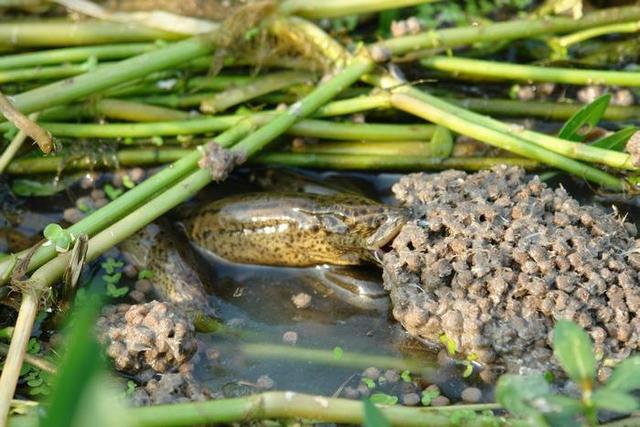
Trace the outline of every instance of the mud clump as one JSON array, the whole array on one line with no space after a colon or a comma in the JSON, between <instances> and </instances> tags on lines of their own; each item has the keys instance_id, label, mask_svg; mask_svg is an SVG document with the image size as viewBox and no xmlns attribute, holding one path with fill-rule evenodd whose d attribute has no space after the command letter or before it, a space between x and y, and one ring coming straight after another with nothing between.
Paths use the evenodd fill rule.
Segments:
<instances>
[{"instance_id":1,"label":"mud clump","mask_svg":"<svg viewBox=\"0 0 640 427\"><path fill-rule=\"evenodd\" d=\"M416 217L405 225L383 259L385 287L390 291L394 316L412 334L436 343L444 336L456 343L458 351L464 354L475 354L481 362L513 372L533 370L557 370L558 366L551 349L551 332L557 319L572 319L589 332L600 355L600 377L606 377L608 368L603 368L605 359L623 359L640 346L640 289L638 285L640 265L635 226L596 206L581 205L562 188L550 189L536 178L526 182L523 170L504 166L469 175L459 171L447 171L436 175L414 174L402 178L392 189L402 203L413 207Z\"/></svg>"},{"instance_id":2,"label":"mud clump","mask_svg":"<svg viewBox=\"0 0 640 427\"><path fill-rule=\"evenodd\" d=\"M183 403L195 401L204 401L212 398L212 394L189 376L186 376L180 373L168 373L161 375L159 379L153 378L143 387L138 387L134 393L132 401L135 406L158 405L164 404Z\"/></svg>"},{"instance_id":3,"label":"mud clump","mask_svg":"<svg viewBox=\"0 0 640 427\"><path fill-rule=\"evenodd\" d=\"M107 346L107 354L112 360L116 369L129 374L135 374L150 369L161 374L177 368L191 358L198 348L193 323L184 316L171 305L156 301L145 304L112 306L106 307L97 323L97 335L100 342Z\"/></svg>"}]
</instances>

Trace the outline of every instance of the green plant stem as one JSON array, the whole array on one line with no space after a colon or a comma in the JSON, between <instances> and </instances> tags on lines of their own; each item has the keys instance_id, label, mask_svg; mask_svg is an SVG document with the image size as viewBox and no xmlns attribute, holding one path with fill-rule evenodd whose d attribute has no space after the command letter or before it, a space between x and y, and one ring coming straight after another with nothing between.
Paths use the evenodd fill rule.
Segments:
<instances>
[{"instance_id":1,"label":"green plant stem","mask_svg":"<svg viewBox=\"0 0 640 427\"><path fill-rule=\"evenodd\" d=\"M344 122L324 121L312 119L307 119L298 123L290 128L289 134L297 136L344 140L371 141L419 140L424 141L430 140L434 133L436 127L431 125L417 124L385 124Z\"/></svg>"},{"instance_id":2,"label":"green plant stem","mask_svg":"<svg viewBox=\"0 0 640 427\"><path fill-rule=\"evenodd\" d=\"M423 49L444 48L453 48L475 43L509 40L539 36L545 34L563 33L616 23L634 21L640 19L640 7L632 6L631 7L611 8L605 9L585 15L579 19L575 19L562 17L514 20L506 22L494 23L424 32L416 35L406 36L382 41L374 44L369 48L376 46L395 55L399 55Z\"/></svg>"},{"instance_id":3,"label":"green plant stem","mask_svg":"<svg viewBox=\"0 0 640 427\"><path fill-rule=\"evenodd\" d=\"M17 21L0 23L0 46L19 47L38 47L75 46L93 44L101 44L135 42L147 42L160 39L169 40L175 40L185 37L178 34L155 30L139 25L132 25L108 22L104 21L86 20L78 22L56 19L50 20L40 19L36 21Z\"/></svg>"},{"instance_id":4,"label":"green plant stem","mask_svg":"<svg viewBox=\"0 0 640 427\"><path fill-rule=\"evenodd\" d=\"M392 106L438 124L461 134L473 137L486 143L509 151L528 158L540 161L549 165L596 183L606 188L617 191L624 191L627 187L625 181L600 170L554 153L529 141L510 135L468 120L430 103L432 97L422 94L420 98L413 94L393 93L391 97Z\"/></svg>"},{"instance_id":5,"label":"green plant stem","mask_svg":"<svg viewBox=\"0 0 640 427\"><path fill-rule=\"evenodd\" d=\"M248 357L254 359L274 359L292 361L299 361L308 363L329 365L338 367L365 368L372 366L382 369L408 370L413 373L422 375L426 379L433 377L437 369L436 363L430 365L418 360L406 359L390 356L371 355L345 351L338 359L332 350L327 350L261 343L259 344L243 344L240 349Z\"/></svg>"},{"instance_id":6,"label":"green plant stem","mask_svg":"<svg viewBox=\"0 0 640 427\"><path fill-rule=\"evenodd\" d=\"M135 102L115 99L103 99L98 101L94 105L95 115L112 119L136 122L149 122L186 120L198 116L188 112Z\"/></svg>"},{"instance_id":7,"label":"green plant stem","mask_svg":"<svg viewBox=\"0 0 640 427\"><path fill-rule=\"evenodd\" d=\"M133 79L140 78L152 72L175 66L207 53L213 48L212 40L202 37L194 37L112 64L108 66L100 67L76 77L71 81L61 81L13 96L14 106L24 113L28 113L63 104L82 98L115 85L123 83Z\"/></svg>"},{"instance_id":8,"label":"green plant stem","mask_svg":"<svg viewBox=\"0 0 640 427\"><path fill-rule=\"evenodd\" d=\"M78 75L87 72L91 67L87 64L65 64L63 65L51 66L35 67L6 70L0 70L0 84L4 84L8 83L35 80L48 80L65 78Z\"/></svg>"},{"instance_id":9,"label":"green plant stem","mask_svg":"<svg viewBox=\"0 0 640 427\"><path fill-rule=\"evenodd\" d=\"M93 138L136 138L147 137L201 134L226 130L247 117L242 115L230 115L199 118L188 120L161 122L134 123L88 124L56 123L41 122L38 124L58 137ZM356 140L391 141L399 139L422 140L429 140L433 134L435 127L431 125L417 124L408 124L404 125L342 122L325 121L312 119L306 119L289 126L286 132L291 135L335 139ZM272 112L252 114L261 123L271 122L279 117L278 113ZM7 130L9 126L0 126L0 130Z\"/></svg>"},{"instance_id":10,"label":"green plant stem","mask_svg":"<svg viewBox=\"0 0 640 427\"><path fill-rule=\"evenodd\" d=\"M406 92L414 97L456 116L463 120L478 124L505 134L511 136L531 142L555 153L574 159L603 164L619 169L627 169L632 170L637 169L628 154L570 141L528 130L512 125L469 111L413 88L401 86L397 90Z\"/></svg>"},{"instance_id":11,"label":"green plant stem","mask_svg":"<svg viewBox=\"0 0 640 427\"><path fill-rule=\"evenodd\" d=\"M566 36L556 38L555 41L561 46L566 48L570 46L587 40L605 35L608 35L618 33L632 33L640 31L640 22L627 22L622 23L600 26L577 32Z\"/></svg>"},{"instance_id":12,"label":"green plant stem","mask_svg":"<svg viewBox=\"0 0 640 427\"><path fill-rule=\"evenodd\" d=\"M130 43L128 44L119 44L99 46L89 46L53 49L35 52L7 55L0 57L0 70L19 68L40 67L46 65L74 62L84 62L90 58L94 58L98 60L110 60L121 59L144 53L160 47L154 43Z\"/></svg>"},{"instance_id":13,"label":"green plant stem","mask_svg":"<svg viewBox=\"0 0 640 427\"><path fill-rule=\"evenodd\" d=\"M77 104L51 108L43 111L40 116L42 121L54 122L71 119L101 117L137 122L149 122L178 121L190 119L202 118L201 116L180 110L157 106L129 100L113 99L106 98L94 102L90 101L82 104ZM313 117L329 117L356 113L374 109L390 109L388 92L379 94L358 96L358 97L330 102L316 111ZM9 130L10 124L0 124L0 130Z\"/></svg>"},{"instance_id":14,"label":"green plant stem","mask_svg":"<svg viewBox=\"0 0 640 427\"><path fill-rule=\"evenodd\" d=\"M591 70L550 67L544 67L528 65L503 63L494 61L442 56L434 56L421 60L422 65L436 70L448 72L460 77L469 76L524 81L532 81L562 83L578 85L607 85L640 86L640 72Z\"/></svg>"},{"instance_id":15,"label":"green plant stem","mask_svg":"<svg viewBox=\"0 0 640 427\"><path fill-rule=\"evenodd\" d=\"M177 427L204 424L227 424L240 421L245 422L273 419L306 419L326 423L364 425L362 402L352 400L309 395L292 392L266 392L259 394L237 398L191 403L145 407L130 410L132 416L137 422L137 427ZM430 408L412 408L408 407L379 405L378 407L390 424L396 426L410 427L427 426L438 427L451 426L450 413L440 414ZM477 427L496 424L495 416L478 415L472 419L465 420L464 427ZM515 427L523 427L527 425L525 421L510 420L509 424Z\"/></svg>"},{"instance_id":16,"label":"green plant stem","mask_svg":"<svg viewBox=\"0 0 640 427\"><path fill-rule=\"evenodd\" d=\"M429 142L421 141L361 141L357 142L347 141L340 141L334 142L320 141L322 142L292 147L293 152L301 154L342 154L392 156L396 155L411 156L435 157L432 146Z\"/></svg>"},{"instance_id":17,"label":"green plant stem","mask_svg":"<svg viewBox=\"0 0 640 427\"><path fill-rule=\"evenodd\" d=\"M444 100L464 108L470 109L478 113L494 115L522 117L536 117L555 120L565 120L569 118L585 105L580 103L569 103L538 101L522 101L506 99L486 98L466 98L462 99L450 98L443 98ZM603 119L608 120L619 121L635 119L640 116L640 107L636 106L623 106L609 105L603 115Z\"/></svg>"},{"instance_id":18,"label":"green plant stem","mask_svg":"<svg viewBox=\"0 0 640 427\"><path fill-rule=\"evenodd\" d=\"M256 79L242 86L227 89L203 100L200 105L200 110L210 114L214 114L225 110L233 106L258 97L262 95L288 87L297 84L309 81L310 77L308 73L291 71L287 72L275 73L256 77Z\"/></svg>"},{"instance_id":19,"label":"green plant stem","mask_svg":"<svg viewBox=\"0 0 640 427\"><path fill-rule=\"evenodd\" d=\"M541 164L534 160L506 157L501 158L491 157L456 157L440 158L397 155L387 156L361 154L353 155L337 154L283 153L265 153L255 158L252 162L267 165L276 165L325 169L348 170L365 170L408 171L459 169L473 171L487 169L497 165L504 164L522 167L528 170L541 168Z\"/></svg>"},{"instance_id":20,"label":"green plant stem","mask_svg":"<svg viewBox=\"0 0 640 427\"><path fill-rule=\"evenodd\" d=\"M319 109L314 116L319 117L324 117L344 115L377 109L387 109L391 108L389 98L389 94L386 92L382 92L369 95L364 95L347 99L334 101L325 105Z\"/></svg>"},{"instance_id":21,"label":"green plant stem","mask_svg":"<svg viewBox=\"0 0 640 427\"><path fill-rule=\"evenodd\" d=\"M339 0L284 0L278 10L285 15L297 15L309 19L313 19L330 18L342 16L368 13L417 5L428 2L424 0L351 0L347 1Z\"/></svg>"}]
</instances>

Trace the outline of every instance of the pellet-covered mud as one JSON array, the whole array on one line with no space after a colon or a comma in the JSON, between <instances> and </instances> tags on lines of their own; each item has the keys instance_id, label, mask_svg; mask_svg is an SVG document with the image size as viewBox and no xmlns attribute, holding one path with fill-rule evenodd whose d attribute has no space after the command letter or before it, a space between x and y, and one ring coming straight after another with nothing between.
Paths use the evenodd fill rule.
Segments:
<instances>
[{"instance_id":1,"label":"pellet-covered mud","mask_svg":"<svg viewBox=\"0 0 640 427\"><path fill-rule=\"evenodd\" d=\"M556 369L557 365L551 350L551 331L557 319L572 319L589 332L601 357L600 376L607 376L606 359L621 359L640 347L640 289L639 285L640 257L635 226L616 214L598 206L581 205L562 188L550 189L537 178L528 180L519 168L498 167L490 171L468 174L458 171L447 171L437 175L413 174L402 178L392 189L402 204L414 207L415 218L405 225L383 259L385 285L391 294L394 316L410 333L437 344L443 336L454 341L462 354L474 354L485 364L512 372Z\"/></svg>"}]
</instances>

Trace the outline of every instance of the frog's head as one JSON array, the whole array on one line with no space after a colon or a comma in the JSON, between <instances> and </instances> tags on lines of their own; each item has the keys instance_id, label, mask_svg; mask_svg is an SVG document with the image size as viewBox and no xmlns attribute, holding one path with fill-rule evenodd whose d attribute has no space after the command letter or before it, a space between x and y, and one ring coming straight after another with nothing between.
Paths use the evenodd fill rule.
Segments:
<instances>
[{"instance_id":1,"label":"frog's head","mask_svg":"<svg viewBox=\"0 0 640 427\"><path fill-rule=\"evenodd\" d=\"M385 207L382 213L372 220L376 225L368 236L365 241L366 248L372 251L377 251L392 241L397 236L401 229L407 222L411 216L411 210L407 208L397 207Z\"/></svg>"}]
</instances>

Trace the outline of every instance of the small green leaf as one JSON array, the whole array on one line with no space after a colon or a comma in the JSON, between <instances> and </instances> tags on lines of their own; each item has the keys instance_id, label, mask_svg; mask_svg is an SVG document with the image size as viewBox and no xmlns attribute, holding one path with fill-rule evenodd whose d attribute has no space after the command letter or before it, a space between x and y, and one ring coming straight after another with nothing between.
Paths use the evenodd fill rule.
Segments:
<instances>
[{"instance_id":1,"label":"small green leaf","mask_svg":"<svg viewBox=\"0 0 640 427\"><path fill-rule=\"evenodd\" d=\"M595 141L590 145L606 149L617 151L622 151L625 147L627 142L630 138L638 129L635 127L627 127L616 132L608 136L602 138Z\"/></svg>"},{"instance_id":2,"label":"small green leaf","mask_svg":"<svg viewBox=\"0 0 640 427\"><path fill-rule=\"evenodd\" d=\"M333 350L333 356L335 360L341 360L343 356L344 352L342 348L338 346L335 346Z\"/></svg>"},{"instance_id":3,"label":"small green leaf","mask_svg":"<svg viewBox=\"0 0 640 427\"><path fill-rule=\"evenodd\" d=\"M38 339L34 337L31 337L28 343L28 353L33 354L37 354L41 351L41 347L40 343Z\"/></svg>"},{"instance_id":4,"label":"small green leaf","mask_svg":"<svg viewBox=\"0 0 640 427\"><path fill-rule=\"evenodd\" d=\"M122 275L123 274L119 272L111 275L103 275L102 278L106 283L108 283L116 285L120 280Z\"/></svg>"},{"instance_id":5,"label":"small green leaf","mask_svg":"<svg viewBox=\"0 0 640 427\"><path fill-rule=\"evenodd\" d=\"M457 351L457 345L455 341L450 338L445 334L443 334L439 337L439 341L444 345L446 349L448 354L451 356L455 355Z\"/></svg>"},{"instance_id":6,"label":"small green leaf","mask_svg":"<svg viewBox=\"0 0 640 427\"><path fill-rule=\"evenodd\" d=\"M132 396L135 391L136 387L136 383L132 380L128 380L127 384L127 388L126 393L125 391L126 396Z\"/></svg>"},{"instance_id":7,"label":"small green leaf","mask_svg":"<svg viewBox=\"0 0 640 427\"><path fill-rule=\"evenodd\" d=\"M628 358L616 366L606 383L605 388L609 390L620 391L626 392L640 389L640 356L635 356Z\"/></svg>"},{"instance_id":8,"label":"small green leaf","mask_svg":"<svg viewBox=\"0 0 640 427\"><path fill-rule=\"evenodd\" d=\"M592 398L596 408L609 410L621 413L630 413L640 408L640 400L637 398L625 392L618 391L607 389L600 389L593 393Z\"/></svg>"},{"instance_id":9,"label":"small green leaf","mask_svg":"<svg viewBox=\"0 0 640 427\"><path fill-rule=\"evenodd\" d=\"M575 382L584 390L589 390L592 388L596 372L596 361L593 352L591 340L588 334L579 326L571 321L563 320L559 320L554 328L553 337L553 348L555 356L569 377Z\"/></svg>"},{"instance_id":10,"label":"small green leaf","mask_svg":"<svg viewBox=\"0 0 640 427\"><path fill-rule=\"evenodd\" d=\"M54 242L55 240L64 230L59 224L51 223L53 224L49 224L44 228L43 233L44 237L48 240Z\"/></svg>"},{"instance_id":11,"label":"small green leaf","mask_svg":"<svg viewBox=\"0 0 640 427\"><path fill-rule=\"evenodd\" d=\"M153 273L151 270L145 269L143 270L141 270L138 274L138 278L139 280L144 279L150 279L153 277Z\"/></svg>"},{"instance_id":12,"label":"small green leaf","mask_svg":"<svg viewBox=\"0 0 640 427\"><path fill-rule=\"evenodd\" d=\"M375 381L369 378L364 377L364 378L361 379L362 383L366 385L369 389L374 389L376 386Z\"/></svg>"},{"instance_id":13,"label":"small green leaf","mask_svg":"<svg viewBox=\"0 0 640 427\"><path fill-rule=\"evenodd\" d=\"M465 369L463 373L463 377L466 378L470 377L473 372L473 365L470 361L466 361L462 363L465 365Z\"/></svg>"},{"instance_id":14,"label":"small green leaf","mask_svg":"<svg viewBox=\"0 0 640 427\"><path fill-rule=\"evenodd\" d=\"M106 289L108 297L109 296L113 298L118 298L124 296L129 292L129 288L125 286L123 287L117 287L112 283L108 283Z\"/></svg>"},{"instance_id":15,"label":"small green leaf","mask_svg":"<svg viewBox=\"0 0 640 427\"><path fill-rule=\"evenodd\" d=\"M368 400L364 400L363 404L364 416L364 423L363 423L365 427L390 427L391 425L382 413L372 402Z\"/></svg>"},{"instance_id":16,"label":"small green leaf","mask_svg":"<svg viewBox=\"0 0 640 427\"><path fill-rule=\"evenodd\" d=\"M373 393L370 398L370 401L375 404L394 405L398 402L398 398L399 397L390 395L383 393Z\"/></svg>"},{"instance_id":17,"label":"small green leaf","mask_svg":"<svg viewBox=\"0 0 640 427\"><path fill-rule=\"evenodd\" d=\"M440 395L440 392L436 389L426 389L422 391L421 398L421 402L423 406L429 406L434 398Z\"/></svg>"},{"instance_id":18,"label":"small green leaf","mask_svg":"<svg viewBox=\"0 0 640 427\"><path fill-rule=\"evenodd\" d=\"M105 193L110 200L114 200L120 196L125 191L122 189L117 189L110 184L105 184L104 189Z\"/></svg>"},{"instance_id":19,"label":"small green leaf","mask_svg":"<svg viewBox=\"0 0 640 427\"><path fill-rule=\"evenodd\" d=\"M112 257L108 257L105 261L101 263L101 267L105 270L107 274L113 274L116 270L117 269L121 268L125 265L122 261L118 261L116 260Z\"/></svg>"},{"instance_id":20,"label":"small green leaf","mask_svg":"<svg viewBox=\"0 0 640 427\"><path fill-rule=\"evenodd\" d=\"M402 381L407 382L407 383L412 382L412 379L410 371L406 370L405 370L400 374Z\"/></svg>"},{"instance_id":21,"label":"small green leaf","mask_svg":"<svg viewBox=\"0 0 640 427\"><path fill-rule=\"evenodd\" d=\"M607 108L611 98L611 94L607 93L599 97L589 104L584 106L579 110L570 118L569 118L560 131L558 135L559 138L575 141L580 141L585 140L583 136L579 134L580 129L584 126L594 127L599 122Z\"/></svg>"},{"instance_id":22,"label":"small green leaf","mask_svg":"<svg viewBox=\"0 0 640 427\"><path fill-rule=\"evenodd\" d=\"M134 187L135 185L135 184L129 175L124 175L122 178L122 182L125 188L130 189Z\"/></svg>"}]
</instances>

